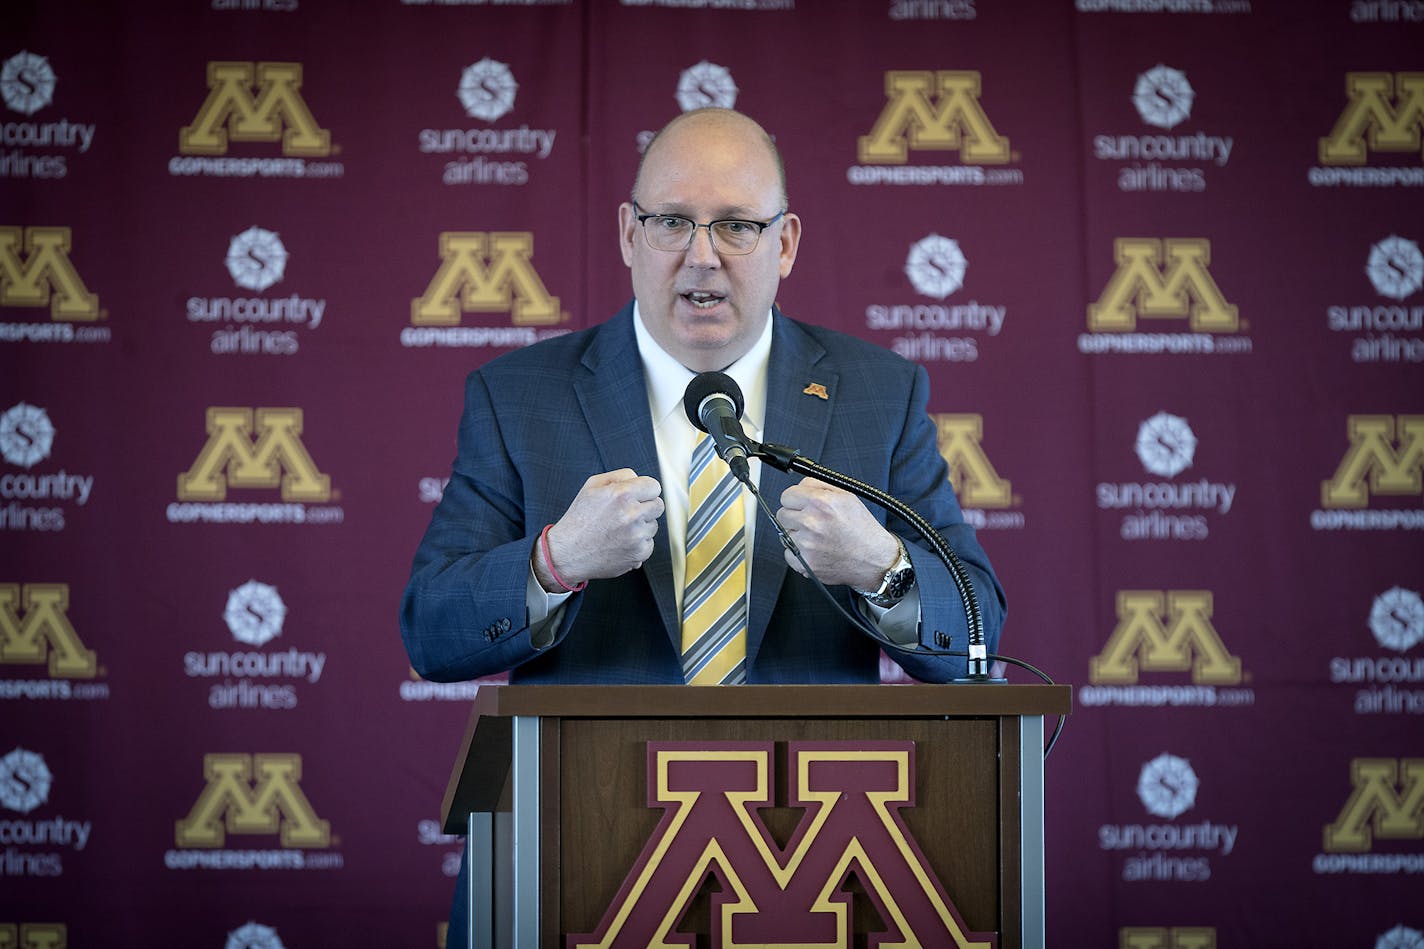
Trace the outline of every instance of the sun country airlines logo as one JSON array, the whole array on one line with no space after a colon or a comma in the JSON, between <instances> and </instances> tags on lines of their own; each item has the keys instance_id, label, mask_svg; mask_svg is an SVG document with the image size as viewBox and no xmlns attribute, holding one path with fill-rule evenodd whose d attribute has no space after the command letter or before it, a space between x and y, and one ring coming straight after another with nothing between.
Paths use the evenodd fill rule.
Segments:
<instances>
[{"instance_id":1,"label":"sun country airlines logo","mask_svg":"<svg viewBox=\"0 0 1424 949\"><path fill-rule=\"evenodd\" d=\"M304 416L300 407L209 407L206 413L207 438L189 469L177 476L177 501L168 505L166 512L169 523L279 523L332 524L344 521L344 509L325 503L339 500L339 492L331 487L330 477L319 470L303 442ZM262 499L273 491L280 491L281 504ZM242 493L243 500L228 497L230 489Z\"/></svg>"},{"instance_id":2,"label":"sun country airlines logo","mask_svg":"<svg viewBox=\"0 0 1424 949\"><path fill-rule=\"evenodd\" d=\"M884 87L886 102L869 132L857 138L857 164L847 168L847 179L851 185L1020 185L1025 180L1021 168L1006 166L1019 160L1007 137L998 132L984 106L980 73L973 71L940 70L936 71L897 70L885 73ZM957 164L928 164L931 160L957 159Z\"/></svg>"},{"instance_id":3,"label":"sun country airlines logo","mask_svg":"<svg viewBox=\"0 0 1424 949\"><path fill-rule=\"evenodd\" d=\"M18 226L0 225L0 308L4 308L0 316L0 342L107 342L112 337L108 325L94 325L107 319L108 313L100 307L99 297L89 290L71 258L72 238L70 228L57 226Z\"/></svg>"},{"instance_id":4,"label":"sun country airlines logo","mask_svg":"<svg viewBox=\"0 0 1424 949\"><path fill-rule=\"evenodd\" d=\"M344 863L344 854L330 850L340 842L332 835L329 822L320 817L302 788L303 766L301 755L286 753L217 753L204 755L202 773L205 783L187 816L175 822L175 848L165 852L165 867L176 870L200 869L247 870L290 869L340 869ZM253 849L233 849L232 837L239 837Z\"/></svg>"},{"instance_id":5,"label":"sun country airlines logo","mask_svg":"<svg viewBox=\"0 0 1424 949\"><path fill-rule=\"evenodd\" d=\"M91 700L108 699L107 670L98 663L96 651L87 647L69 616L70 587L61 583L0 583L0 666L10 674L0 680L0 699Z\"/></svg>"},{"instance_id":6,"label":"sun country airlines logo","mask_svg":"<svg viewBox=\"0 0 1424 949\"><path fill-rule=\"evenodd\" d=\"M93 475L73 472L47 463L52 455L57 433L48 413L44 408L20 401L0 415L0 480L0 531L60 532L64 530L77 509L86 506L91 496L95 479Z\"/></svg>"},{"instance_id":7,"label":"sun country airlines logo","mask_svg":"<svg viewBox=\"0 0 1424 949\"><path fill-rule=\"evenodd\" d=\"M711 945L851 945L857 921L852 916L846 878L853 872L879 910L880 928L872 918L873 943L989 948L995 944L994 935L970 932L899 813L915 804L914 742L794 742L787 743L786 781L776 781L774 745L762 742L648 742L647 756L649 806L666 811L592 933L567 936L568 949L615 945L666 945L709 875L716 878L722 892L711 894L710 937ZM760 815L764 807L784 803L806 810L785 854L772 847ZM779 785L788 801L774 801Z\"/></svg>"},{"instance_id":8,"label":"sun country airlines logo","mask_svg":"<svg viewBox=\"0 0 1424 949\"><path fill-rule=\"evenodd\" d=\"M295 292L288 294L267 292L284 281L290 256L278 233L254 225L231 237L227 246L224 264L236 287L259 295L191 296L186 303L186 318L189 323L210 327L209 350L216 354L267 355L285 356L295 354L304 335L314 331L322 324L327 306L326 299L307 298Z\"/></svg>"},{"instance_id":9,"label":"sun country airlines logo","mask_svg":"<svg viewBox=\"0 0 1424 949\"><path fill-rule=\"evenodd\" d=\"M183 670L187 677L208 682L207 705L215 709L243 709L288 710L298 706L298 686L316 684L323 674L327 658L325 653L302 650L294 646L287 648L269 648L270 643L282 635L288 609L275 586L255 580L249 580L229 592L222 617L233 639L247 649L186 652L183 657Z\"/></svg>"},{"instance_id":10,"label":"sun country airlines logo","mask_svg":"<svg viewBox=\"0 0 1424 949\"><path fill-rule=\"evenodd\" d=\"M1347 334L1351 341L1350 358L1357 363L1424 363L1424 300L1417 296L1424 285L1424 254L1416 241L1395 235L1388 235L1369 247L1363 272L1380 300L1332 305L1326 307L1326 324L1329 331Z\"/></svg>"},{"instance_id":11,"label":"sun country airlines logo","mask_svg":"<svg viewBox=\"0 0 1424 949\"><path fill-rule=\"evenodd\" d=\"M1416 649L1424 639L1424 602L1417 591L1396 586L1377 595L1371 604L1366 624L1375 642L1383 652L1372 655L1336 656L1329 661L1329 679L1334 684L1355 687L1353 710L1359 715L1424 715L1424 651Z\"/></svg>"},{"instance_id":12,"label":"sun country airlines logo","mask_svg":"<svg viewBox=\"0 0 1424 949\"><path fill-rule=\"evenodd\" d=\"M1158 412L1139 424L1134 445L1135 452L1146 473L1164 480L1101 482L1096 486L1096 504L1100 510L1121 513L1119 536L1125 540L1196 541L1208 538L1212 518L1224 518L1232 509L1237 488L1236 484L1181 476L1193 467L1199 442L1187 419L1165 412Z\"/></svg>"},{"instance_id":13,"label":"sun country airlines logo","mask_svg":"<svg viewBox=\"0 0 1424 949\"><path fill-rule=\"evenodd\" d=\"M1011 483L998 473L984 449L983 420L981 415L941 413L930 416L937 427L938 448L949 468L949 479L961 504L966 521L978 529L1022 529L1025 525L1025 516L1015 508L1021 507L1022 499L1012 491Z\"/></svg>"},{"instance_id":14,"label":"sun country airlines logo","mask_svg":"<svg viewBox=\"0 0 1424 949\"><path fill-rule=\"evenodd\" d=\"M1213 622L1214 598L1210 590L1119 590L1116 599L1116 623L1101 652L1089 660L1089 683L1079 690L1079 700L1084 706L1179 707L1186 706L1227 708L1254 705L1254 691L1241 685L1249 680L1238 657L1231 654Z\"/></svg>"},{"instance_id":15,"label":"sun country airlines logo","mask_svg":"<svg viewBox=\"0 0 1424 949\"><path fill-rule=\"evenodd\" d=\"M1323 849L1313 859L1313 871L1318 874L1397 875L1401 873L1416 875L1424 873L1424 852L1420 852L1424 837L1424 758L1354 758L1349 769L1350 790L1337 816L1323 827Z\"/></svg>"},{"instance_id":16,"label":"sun country airlines logo","mask_svg":"<svg viewBox=\"0 0 1424 949\"><path fill-rule=\"evenodd\" d=\"M55 778L43 756L18 746L0 758L0 808L11 813L0 818L0 841L5 847L0 853L0 877L61 877L65 869L65 859L86 850L93 828L93 821L35 814L45 811Z\"/></svg>"},{"instance_id":17,"label":"sun country airlines logo","mask_svg":"<svg viewBox=\"0 0 1424 949\"><path fill-rule=\"evenodd\" d=\"M1424 72L1347 72L1344 83L1346 103L1329 134L1318 141L1318 165L1308 169L1307 179L1315 187L1418 187L1424 185Z\"/></svg>"},{"instance_id":18,"label":"sun country airlines logo","mask_svg":"<svg viewBox=\"0 0 1424 949\"><path fill-rule=\"evenodd\" d=\"M179 129L179 154L167 162L170 176L195 176L329 179L342 177L345 167L337 161L314 161L340 153L328 130L319 125L302 94L303 68L300 63L213 61L207 67L208 93L190 124ZM234 144L240 145L239 154L230 154Z\"/></svg>"},{"instance_id":19,"label":"sun country airlines logo","mask_svg":"<svg viewBox=\"0 0 1424 949\"><path fill-rule=\"evenodd\" d=\"M424 128L416 135L419 153L445 157L440 172L442 184L449 185L522 186L530 182L532 161L544 161L551 156L557 135L557 129L531 128L528 123L495 125L514 109L519 85L508 64L486 57L463 68L454 94L465 116L482 124L464 128Z\"/></svg>"},{"instance_id":20,"label":"sun country airlines logo","mask_svg":"<svg viewBox=\"0 0 1424 949\"><path fill-rule=\"evenodd\" d=\"M61 179L68 175L72 156L86 154L93 145L96 127L95 123L75 122L68 118L32 118L52 105L58 79L47 57L27 51L21 51L0 62L0 97L9 111L18 114L21 118L6 117L0 124L0 179Z\"/></svg>"},{"instance_id":21,"label":"sun country airlines logo","mask_svg":"<svg viewBox=\"0 0 1424 949\"><path fill-rule=\"evenodd\" d=\"M440 264L423 294L411 300L411 325L402 329L401 344L409 349L433 346L462 347L518 347L568 331L554 328L569 320L568 313L560 308L560 298L550 294L534 265L534 234L527 232L441 232L439 239ZM498 326L460 326L465 313L504 315L508 323Z\"/></svg>"},{"instance_id":22,"label":"sun country airlines logo","mask_svg":"<svg viewBox=\"0 0 1424 949\"><path fill-rule=\"evenodd\" d=\"M682 70L672 91L673 97L681 112L710 107L734 109L739 90L730 70L719 64L703 60ZM639 154L644 152L656 133L652 130L641 130L636 137L636 146Z\"/></svg>"},{"instance_id":23,"label":"sun country airlines logo","mask_svg":"<svg viewBox=\"0 0 1424 949\"><path fill-rule=\"evenodd\" d=\"M1424 509L1420 505L1424 490L1424 415L1351 415L1345 423L1347 446L1334 475L1321 484L1321 508L1311 513L1311 527L1316 530L1424 530ZM1379 498L1397 498L1409 507L1381 505Z\"/></svg>"},{"instance_id":24,"label":"sun country airlines logo","mask_svg":"<svg viewBox=\"0 0 1424 949\"><path fill-rule=\"evenodd\" d=\"M1211 242L1201 238L1133 238L1116 238L1113 255L1115 267L1096 302L1087 305L1087 332L1078 337L1079 351L1088 354L1117 353L1148 354L1207 354L1250 353L1251 338L1239 335L1248 326L1214 279L1211 270ZM1151 321L1159 331L1145 331L1141 321Z\"/></svg>"},{"instance_id":25,"label":"sun country airlines logo","mask_svg":"<svg viewBox=\"0 0 1424 949\"><path fill-rule=\"evenodd\" d=\"M888 347L909 360L921 362L971 362L978 359L983 337L997 337L1004 327L1008 306L974 300L948 302L964 285L970 262L957 239L931 233L910 246L903 268L909 286L925 300L907 302L902 299L868 304L865 313L867 329L896 333Z\"/></svg>"},{"instance_id":26,"label":"sun country airlines logo","mask_svg":"<svg viewBox=\"0 0 1424 949\"><path fill-rule=\"evenodd\" d=\"M1125 192L1200 192L1207 189L1207 170L1225 167L1229 161L1234 142L1234 138L1178 128L1190 117L1196 94L1184 71L1161 64L1137 76L1130 100L1141 121L1156 131L1145 134L1096 134L1092 140L1092 156L1099 161L1115 163L1118 189Z\"/></svg>"},{"instance_id":27,"label":"sun country airlines logo","mask_svg":"<svg viewBox=\"0 0 1424 949\"><path fill-rule=\"evenodd\" d=\"M1098 837L1100 850L1123 854L1121 879L1126 882L1206 882L1211 876L1213 858L1224 859L1231 855L1239 837L1239 825L1178 819L1196 807L1200 781L1188 759L1168 753L1162 753L1144 764L1139 773L1136 789L1139 800L1149 815L1164 821L1157 824L1110 824L1099 826Z\"/></svg>"}]
</instances>

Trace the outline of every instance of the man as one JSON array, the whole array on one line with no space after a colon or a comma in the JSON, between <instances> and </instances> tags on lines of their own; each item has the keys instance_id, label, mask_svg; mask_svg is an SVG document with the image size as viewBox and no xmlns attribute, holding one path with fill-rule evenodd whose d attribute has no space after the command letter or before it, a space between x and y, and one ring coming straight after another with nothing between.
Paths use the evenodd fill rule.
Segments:
<instances>
[{"instance_id":1,"label":"man","mask_svg":"<svg viewBox=\"0 0 1424 949\"><path fill-rule=\"evenodd\" d=\"M751 438L800 448L804 455L900 498L939 530L962 560L977 591L990 651L996 648L1005 613L1003 591L956 502L927 412L928 382L925 370L861 340L788 319L774 307L776 290L796 262L802 223L788 208L781 158L764 129L739 112L709 109L683 114L661 131L646 150L630 201L619 206L620 247L631 274L635 301L605 324L503 355L470 375L452 477L417 553L400 615L403 638L414 668L428 680L457 681L509 670L514 683L701 683L704 668L685 636L683 585L696 557L684 549L692 500L687 483L697 434L682 409L683 391L696 373L715 370L729 374L746 394L745 426ZM749 557L750 571L731 572L735 623L706 639L728 655L712 682L876 682L882 649L917 679L943 681L965 672L965 660L932 653L938 631L963 652L968 637L964 609L945 568L912 530L837 488L752 463L752 474L809 566L848 610L860 610L879 635L850 624L811 583L743 490L741 520L727 549ZM464 938L463 901L457 897L450 940ZM706 468L727 470L715 457Z\"/></svg>"}]
</instances>

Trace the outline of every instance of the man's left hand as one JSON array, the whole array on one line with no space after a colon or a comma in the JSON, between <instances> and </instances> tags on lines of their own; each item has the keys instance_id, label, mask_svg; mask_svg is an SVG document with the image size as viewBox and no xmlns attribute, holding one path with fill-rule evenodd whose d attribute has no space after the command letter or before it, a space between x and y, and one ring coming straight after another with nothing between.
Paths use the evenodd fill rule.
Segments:
<instances>
[{"instance_id":1,"label":"man's left hand","mask_svg":"<svg viewBox=\"0 0 1424 949\"><path fill-rule=\"evenodd\" d=\"M881 525L857 497L846 491L809 477L783 491L778 518L814 573L826 584L844 584L859 590L873 590L879 587L884 576L897 559L900 550L896 538ZM789 550L784 554L790 567L798 573L805 573L800 563Z\"/></svg>"}]
</instances>

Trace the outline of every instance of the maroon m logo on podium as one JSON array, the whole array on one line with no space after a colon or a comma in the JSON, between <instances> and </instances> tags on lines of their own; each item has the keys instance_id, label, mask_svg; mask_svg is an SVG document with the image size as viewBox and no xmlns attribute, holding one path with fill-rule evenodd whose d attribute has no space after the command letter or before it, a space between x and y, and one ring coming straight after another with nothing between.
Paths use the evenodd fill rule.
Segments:
<instances>
[{"instance_id":1,"label":"maroon m logo on podium","mask_svg":"<svg viewBox=\"0 0 1424 949\"><path fill-rule=\"evenodd\" d=\"M649 742L648 747L648 805L665 811L594 933L567 935L565 949L615 949L623 946L656 949L693 946L693 937L677 932L678 923L710 873L722 889L712 897L711 944L717 947L758 946L815 949L850 946L854 930L847 876L856 874L888 930L870 939L870 946L990 948L998 945L995 934L970 933L898 812L914 804L914 743L909 741L855 742L788 742L787 805L806 809L784 849L773 839L757 811L774 805L773 742Z\"/></svg>"}]
</instances>

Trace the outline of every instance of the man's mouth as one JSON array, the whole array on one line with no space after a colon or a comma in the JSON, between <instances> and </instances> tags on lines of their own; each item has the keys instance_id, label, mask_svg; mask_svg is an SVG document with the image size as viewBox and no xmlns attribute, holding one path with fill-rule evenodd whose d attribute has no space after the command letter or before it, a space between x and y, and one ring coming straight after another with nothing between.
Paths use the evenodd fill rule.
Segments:
<instances>
[{"instance_id":1,"label":"man's mouth","mask_svg":"<svg viewBox=\"0 0 1424 949\"><path fill-rule=\"evenodd\" d=\"M700 309L709 309L726 299L722 295L701 291L691 291L681 295L693 306Z\"/></svg>"}]
</instances>

